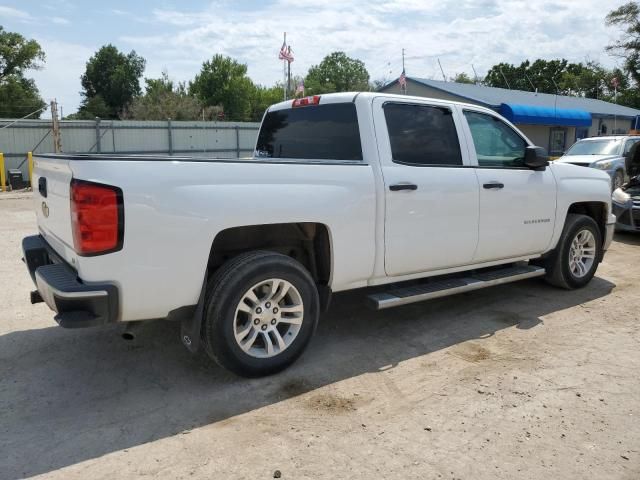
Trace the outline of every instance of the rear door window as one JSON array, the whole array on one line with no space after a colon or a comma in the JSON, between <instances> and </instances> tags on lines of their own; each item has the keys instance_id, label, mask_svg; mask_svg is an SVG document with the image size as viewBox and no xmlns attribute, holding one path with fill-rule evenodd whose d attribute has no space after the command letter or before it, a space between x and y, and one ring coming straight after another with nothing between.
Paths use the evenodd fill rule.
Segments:
<instances>
[{"instance_id":1,"label":"rear door window","mask_svg":"<svg viewBox=\"0 0 640 480\"><path fill-rule=\"evenodd\" d=\"M262 158L309 159L320 160L362 160L362 151L355 104L351 103L334 103L336 104L317 105L272 111L266 114L259 133L256 150L256 156Z\"/></svg>"},{"instance_id":2,"label":"rear door window","mask_svg":"<svg viewBox=\"0 0 640 480\"><path fill-rule=\"evenodd\" d=\"M458 137L451 111L447 108L413 104L389 103L384 105L384 113L390 140L393 162L416 166L462 166L462 157Z\"/></svg>"}]
</instances>

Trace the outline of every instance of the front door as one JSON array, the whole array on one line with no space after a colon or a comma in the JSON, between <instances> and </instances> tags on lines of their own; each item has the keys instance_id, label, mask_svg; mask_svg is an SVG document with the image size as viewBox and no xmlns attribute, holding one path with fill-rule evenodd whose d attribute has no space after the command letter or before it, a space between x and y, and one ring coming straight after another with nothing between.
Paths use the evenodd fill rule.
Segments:
<instances>
[{"instance_id":1,"label":"front door","mask_svg":"<svg viewBox=\"0 0 640 480\"><path fill-rule=\"evenodd\" d=\"M391 277L470 264L475 251L478 237L478 182L473 168L469 168L467 149L461 149L459 140L464 138L455 121L456 113L449 106L418 101L404 102L379 98L374 101L374 119L381 161L385 192L385 272Z\"/></svg>"},{"instance_id":2,"label":"front door","mask_svg":"<svg viewBox=\"0 0 640 480\"><path fill-rule=\"evenodd\" d=\"M467 121L467 133L471 138L477 160L476 170L479 184L480 208L478 247L473 262L478 263L542 253L547 249L552 237L555 219L556 199L556 182L549 167L543 171L534 171L524 166L524 156L527 143L522 136L499 118L489 114L464 108L464 116Z\"/></svg>"}]
</instances>

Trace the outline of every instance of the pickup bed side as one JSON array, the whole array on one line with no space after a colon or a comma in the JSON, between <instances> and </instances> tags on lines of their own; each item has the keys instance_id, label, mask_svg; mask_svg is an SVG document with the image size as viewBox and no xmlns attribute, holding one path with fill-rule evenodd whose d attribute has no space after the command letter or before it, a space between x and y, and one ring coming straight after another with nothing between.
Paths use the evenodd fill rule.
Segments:
<instances>
[{"instance_id":1,"label":"pickup bed side","mask_svg":"<svg viewBox=\"0 0 640 480\"><path fill-rule=\"evenodd\" d=\"M212 245L219 233L231 228L270 224L316 223L326 226L331 246L330 284L334 291L364 286L372 274L375 254L375 191L372 166L362 163L306 163L258 161L190 160L177 161L173 158L146 160L72 156L64 156L74 177L117 186L123 190L125 213L125 238L122 250L103 256L83 257L75 253L69 235L56 236L48 227L39 204L43 199L36 199L36 207L42 231L68 263L76 268L78 276L87 283L113 281L121 292L119 318L127 321L166 317L174 309L197 304ZM35 183L45 165L58 162L57 156L40 156L35 159Z\"/></svg>"}]
</instances>

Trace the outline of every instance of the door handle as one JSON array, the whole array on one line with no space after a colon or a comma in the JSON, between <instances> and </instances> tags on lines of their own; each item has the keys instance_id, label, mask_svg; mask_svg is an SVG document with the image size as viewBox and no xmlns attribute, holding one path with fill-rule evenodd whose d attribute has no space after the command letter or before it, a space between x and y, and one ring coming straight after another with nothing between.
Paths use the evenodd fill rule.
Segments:
<instances>
[{"instance_id":1,"label":"door handle","mask_svg":"<svg viewBox=\"0 0 640 480\"><path fill-rule=\"evenodd\" d=\"M487 183L483 184L483 188L488 189L500 189L504 188L504 184L503 183L495 182L490 182L492 183Z\"/></svg>"},{"instance_id":2,"label":"door handle","mask_svg":"<svg viewBox=\"0 0 640 480\"><path fill-rule=\"evenodd\" d=\"M390 185L389 188L391 191L412 190L417 190L417 185L408 183L401 183L403 184L398 184Z\"/></svg>"},{"instance_id":3,"label":"door handle","mask_svg":"<svg viewBox=\"0 0 640 480\"><path fill-rule=\"evenodd\" d=\"M38 180L38 190L42 197L47 197L47 182L46 177L40 177Z\"/></svg>"}]
</instances>

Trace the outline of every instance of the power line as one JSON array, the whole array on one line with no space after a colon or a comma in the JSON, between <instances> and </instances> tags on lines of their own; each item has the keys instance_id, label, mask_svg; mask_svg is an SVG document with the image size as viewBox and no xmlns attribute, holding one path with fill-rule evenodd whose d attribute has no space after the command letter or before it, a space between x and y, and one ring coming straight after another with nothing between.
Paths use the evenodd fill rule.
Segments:
<instances>
[{"instance_id":1,"label":"power line","mask_svg":"<svg viewBox=\"0 0 640 480\"><path fill-rule=\"evenodd\" d=\"M37 110L32 112L25 116L15 120L1 127L0 126L0 130L3 129L7 128L21 120L23 120L41 111L45 110L48 106L44 106Z\"/></svg>"}]
</instances>

